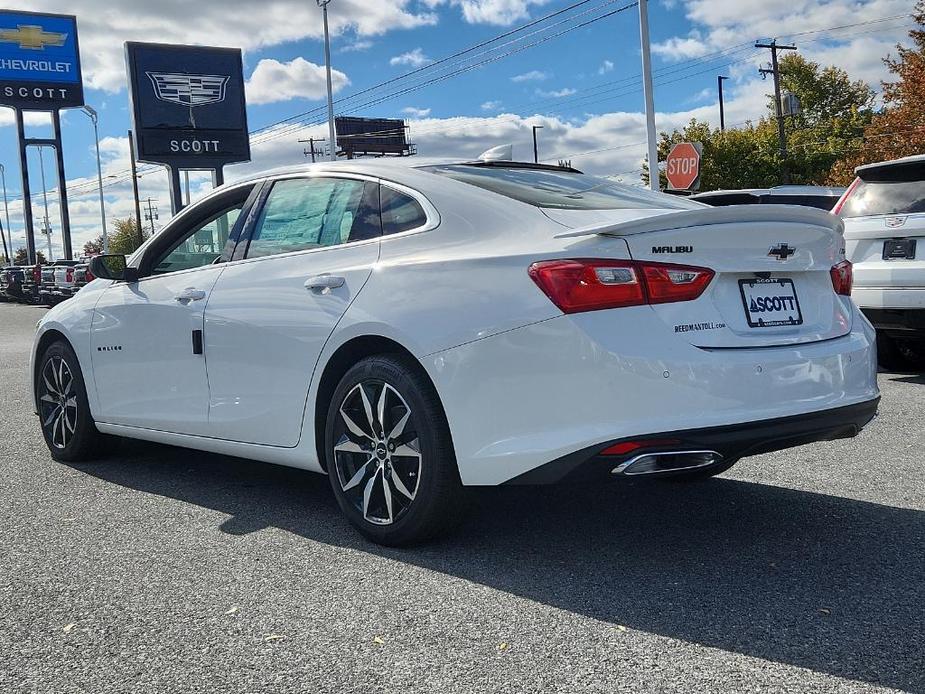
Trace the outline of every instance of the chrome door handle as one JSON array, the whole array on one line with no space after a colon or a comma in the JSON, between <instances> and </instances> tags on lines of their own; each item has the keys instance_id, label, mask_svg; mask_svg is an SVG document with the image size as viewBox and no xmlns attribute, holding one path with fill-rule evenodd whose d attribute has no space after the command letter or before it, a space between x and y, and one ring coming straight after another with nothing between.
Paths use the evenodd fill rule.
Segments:
<instances>
[{"instance_id":1,"label":"chrome door handle","mask_svg":"<svg viewBox=\"0 0 925 694\"><path fill-rule=\"evenodd\" d=\"M176 302L185 303L201 300L206 297L206 292L202 290L198 290L190 287L181 291L175 298Z\"/></svg>"},{"instance_id":2,"label":"chrome door handle","mask_svg":"<svg viewBox=\"0 0 925 694\"><path fill-rule=\"evenodd\" d=\"M329 293L332 289L342 287L345 283L345 278L328 274L323 274L317 276L311 277L305 281L304 286L310 290L321 290L321 293Z\"/></svg>"}]
</instances>

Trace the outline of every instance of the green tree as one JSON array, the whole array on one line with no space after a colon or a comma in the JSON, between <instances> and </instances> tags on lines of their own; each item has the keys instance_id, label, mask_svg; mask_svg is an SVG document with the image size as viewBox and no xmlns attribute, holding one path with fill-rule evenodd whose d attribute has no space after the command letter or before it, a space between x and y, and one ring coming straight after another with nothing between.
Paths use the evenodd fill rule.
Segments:
<instances>
[{"instance_id":1,"label":"green tree","mask_svg":"<svg viewBox=\"0 0 925 694\"><path fill-rule=\"evenodd\" d=\"M116 219L113 223L113 230L109 235L109 245L110 253L129 255L135 251L140 246L138 230L135 218L130 218ZM140 237L142 242L150 235L143 230ZM97 238L100 248L102 247L102 236Z\"/></svg>"},{"instance_id":2,"label":"green tree","mask_svg":"<svg viewBox=\"0 0 925 694\"><path fill-rule=\"evenodd\" d=\"M101 233L99 236L86 242L83 246L83 254L87 256L97 255L103 253L103 238Z\"/></svg>"},{"instance_id":3,"label":"green tree","mask_svg":"<svg viewBox=\"0 0 925 694\"><path fill-rule=\"evenodd\" d=\"M845 144L859 140L872 117L873 91L862 81L853 81L844 70L834 67L823 67L796 54L784 56L780 63L782 87L799 97L803 110L799 115L787 118L785 124L788 141L788 157L786 162L792 184L819 184L825 182L834 163L843 155ZM665 160L672 145L678 142L695 141L703 143L700 190L763 188L780 184L782 167L774 105L771 99L766 114L756 122L721 131L694 119L684 128L660 135L659 160ZM663 187L668 182L661 173ZM646 171L642 178L648 182Z\"/></svg>"},{"instance_id":4,"label":"green tree","mask_svg":"<svg viewBox=\"0 0 925 694\"><path fill-rule=\"evenodd\" d=\"M14 254L14 265L29 265L27 249L24 247L19 247ZM38 249L37 254L37 259L40 264L46 264L47 260L42 251Z\"/></svg>"}]
</instances>

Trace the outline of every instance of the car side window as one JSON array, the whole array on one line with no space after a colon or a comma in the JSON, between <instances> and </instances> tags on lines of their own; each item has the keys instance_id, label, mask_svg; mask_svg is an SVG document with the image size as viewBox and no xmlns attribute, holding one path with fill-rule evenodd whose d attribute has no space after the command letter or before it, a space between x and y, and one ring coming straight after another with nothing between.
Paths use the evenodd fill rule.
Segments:
<instances>
[{"instance_id":1,"label":"car side window","mask_svg":"<svg viewBox=\"0 0 925 694\"><path fill-rule=\"evenodd\" d=\"M380 236L380 222L377 200L378 184L352 179L314 177L279 180L274 184L254 227L247 253L248 258L265 256L349 243Z\"/></svg>"},{"instance_id":2,"label":"car side window","mask_svg":"<svg viewBox=\"0 0 925 694\"><path fill-rule=\"evenodd\" d=\"M383 235L395 234L426 225L427 220L426 214L421 206L415 199L408 195L383 185L380 189L380 201Z\"/></svg>"},{"instance_id":3,"label":"car side window","mask_svg":"<svg viewBox=\"0 0 925 694\"><path fill-rule=\"evenodd\" d=\"M199 224L153 266L152 274L156 275L201 267L213 264L221 257L229 240L229 235L244 205L244 200L237 204L216 214L204 223Z\"/></svg>"}]
</instances>

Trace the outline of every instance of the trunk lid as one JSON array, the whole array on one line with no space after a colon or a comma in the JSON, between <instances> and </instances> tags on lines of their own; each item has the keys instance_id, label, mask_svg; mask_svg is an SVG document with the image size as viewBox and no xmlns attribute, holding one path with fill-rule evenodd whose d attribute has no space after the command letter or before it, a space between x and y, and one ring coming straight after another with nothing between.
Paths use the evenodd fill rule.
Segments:
<instances>
[{"instance_id":1,"label":"trunk lid","mask_svg":"<svg viewBox=\"0 0 925 694\"><path fill-rule=\"evenodd\" d=\"M556 234L558 239L609 236L626 243L634 260L704 267L715 271L715 277L704 293L696 300L654 305L650 307L677 337L703 348L751 348L801 344L840 337L851 330L851 301L834 293L830 269L845 258L841 220L826 212L806 207L763 205L673 211L633 210L602 211L544 210L547 216L571 230Z\"/></svg>"}]
</instances>

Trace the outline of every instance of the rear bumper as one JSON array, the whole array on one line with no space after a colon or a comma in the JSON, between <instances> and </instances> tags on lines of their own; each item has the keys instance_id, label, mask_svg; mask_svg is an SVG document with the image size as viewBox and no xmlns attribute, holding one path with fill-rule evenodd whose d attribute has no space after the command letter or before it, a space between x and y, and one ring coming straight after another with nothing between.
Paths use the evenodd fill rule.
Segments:
<instances>
[{"instance_id":1,"label":"rear bumper","mask_svg":"<svg viewBox=\"0 0 925 694\"><path fill-rule=\"evenodd\" d=\"M580 451L586 460L612 442L650 437L655 432L701 431L804 416L875 401L878 397L875 334L870 324L853 305L852 330L843 337L800 345L749 349L708 349L696 347L674 334L649 306L556 317L427 356L422 361L436 387L447 416L464 485L497 485Z\"/></svg>"},{"instance_id":2,"label":"rear bumper","mask_svg":"<svg viewBox=\"0 0 925 694\"><path fill-rule=\"evenodd\" d=\"M677 431L659 432L635 438L661 442L657 445L636 448L624 456L600 455L603 450L628 440L612 441L565 456L510 480L507 484L550 484L565 480L600 479L611 476L613 469L634 456L662 451L716 451L727 461L785 449L820 441L826 441L855 437L876 415L880 397L868 401L844 407L793 416L726 426Z\"/></svg>"},{"instance_id":3,"label":"rear bumper","mask_svg":"<svg viewBox=\"0 0 925 694\"><path fill-rule=\"evenodd\" d=\"M855 303L866 312L870 309L925 309L925 288L860 287L856 284L852 292L852 298Z\"/></svg>"}]
</instances>

